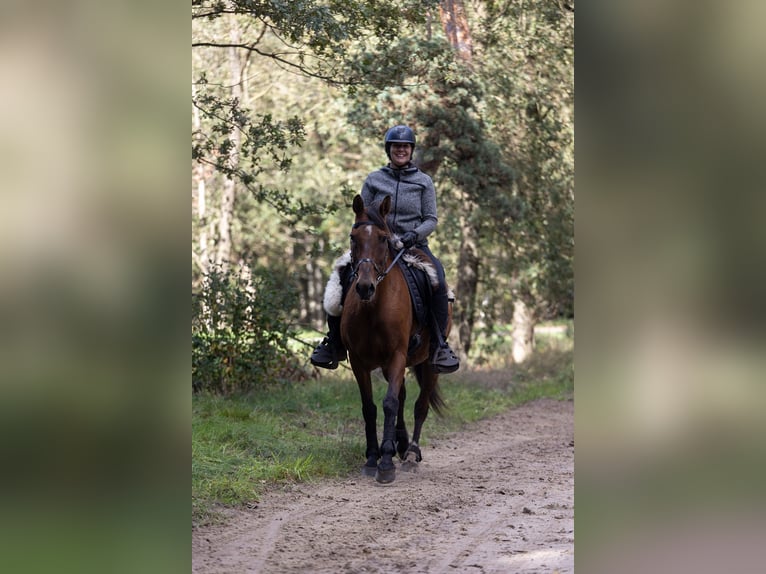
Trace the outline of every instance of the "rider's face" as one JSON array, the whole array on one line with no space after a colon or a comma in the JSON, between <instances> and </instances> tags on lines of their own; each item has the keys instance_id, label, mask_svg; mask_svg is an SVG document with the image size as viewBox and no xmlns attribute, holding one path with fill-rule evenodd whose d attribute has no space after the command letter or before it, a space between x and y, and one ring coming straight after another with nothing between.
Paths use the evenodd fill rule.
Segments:
<instances>
[{"instance_id":1,"label":"rider's face","mask_svg":"<svg viewBox=\"0 0 766 574\"><path fill-rule=\"evenodd\" d=\"M412 153L412 146L408 143L392 143L390 151L391 161L396 167L402 167L406 165L410 162Z\"/></svg>"}]
</instances>

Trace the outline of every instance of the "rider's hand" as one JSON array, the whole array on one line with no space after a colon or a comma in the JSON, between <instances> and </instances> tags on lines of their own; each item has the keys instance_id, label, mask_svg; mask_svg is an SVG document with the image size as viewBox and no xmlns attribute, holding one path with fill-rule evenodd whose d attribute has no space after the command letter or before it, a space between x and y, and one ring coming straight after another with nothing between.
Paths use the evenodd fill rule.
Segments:
<instances>
[{"instance_id":1,"label":"rider's hand","mask_svg":"<svg viewBox=\"0 0 766 574\"><path fill-rule=\"evenodd\" d=\"M405 248L410 248L416 243L417 239L417 233L413 231L407 231L401 239L402 243Z\"/></svg>"}]
</instances>

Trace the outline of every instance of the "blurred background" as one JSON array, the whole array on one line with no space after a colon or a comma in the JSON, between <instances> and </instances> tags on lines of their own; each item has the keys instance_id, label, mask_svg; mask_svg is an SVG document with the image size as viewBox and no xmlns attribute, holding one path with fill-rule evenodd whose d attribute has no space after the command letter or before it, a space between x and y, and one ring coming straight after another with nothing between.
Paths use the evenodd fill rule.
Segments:
<instances>
[{"instance_id":1,"label":"blurred background","mask_svg":"<svg viewBox=\"0 0 766 574\"><path fill-rule=\"evenodd\" d=\"M0 187L0 325L0 413L2 466L1 569L10 572L166 572L189 568L188 521L190 416L188 330L188 117L185 112L188 99L188 7L126 2L4 2L0 8L0 163L3 181Z\"/></svg>"},{"instance_id":2,"label":"blurred background","mask_svg":"<svg viewBox=\"0 0 766 574\"><path fill-rule=\"evenodd\" d=\"M491 238L482 251L512 272L532 248L548 255L549 268L533 270L483 299L504 318L514 318L501 297L515 288L546 313L579 313L576 347L576 569L586 572L746 572L759 570L758 551L766 532L763 483L766 466L764 360L764 167L766 81L761 70L766 48L758 28L764 9L759 2L603 2L582 7L575 23L576 133L576 265L566 242L542 229L513 224L520 212L542 208L534 180L527 180L529 201L481 205L480 185L454 179L462 147L433 145L434 155L419 159L441 167L447 206L471 188L479 208L508 218L485 219ZM0 11L0 157L3 179L0 195L0 279L3 482L2 553L7 571L117 572L189 570L190 356L188 342L189 230L199 243L195 205L189 210L189 6L84 1L69 3L4 3ZM533 106L522 82L530 69L556 80L558 71L528 67L545 43L535 39L523 62L502 57L532 13L528 3L464 2L468 14L501 12L514 25L484 36L490 28L470 29L505 67L493 70L487 58L473 76L451 66L460 59L427 44L416 56L436 63L437 77L453 82L439 93L387 92L383 99L360 96L356 122L343 119L323 132L286 123L284 146L296 146L303 129L313 150L334 137L349 138L347 149L364 150L353 173L368 169L385 126L397 119L386 109L443 96L453 109L472 109L519 157L493 155L492 145L480 150L499 171L478 173L504 178L504 168L555 178L562 172L519 170L527 142L525 122L566 119L571 110L555 101L554 81L548 98ZM375 79L399 70L376 68L382 62L411 61L412 44L397 41L380 13L377 28L392 51L385 60L365 59L361 51L354 72ZM353 154L326 168L337 193L317 182L340 206L357 186L343 179ZM508 79L507 92L481 101L463 92L482 74ZM576 293L549 291L563 282L547 280L573 263ZM551 11L573 17L574 2L550 2ZM261 197L283 207L276 189L265 181ZM413 22L426 27L414 5L402 3ZM269 169L278 174L283 157L278 144ZM413 115L428 143L428 117ZM554 138L547 150L559 158L563 142ZM335 55L316 35L313 50ZM568 210L553 210L554 221L568 222ZM276 136L271 123L261 118L260 128ZM192 281L201 274L193 252ZM332 234L316 225L300 231ZM456 266L461 253L444 253ZM572 309L549 301L575 301ZM524 243L534 230L541 241Z\"/></svg>"},{"instance_id":3,"label":"blurred background","mask_svg":"<svg viewBox=\"0 0 766 574\"><path fill-rule=\"evenodd\" d=\"M766 469L764 306L764 233L761 219L766 210L763 164L766 78L757 71L766 46L754 23L763 17L763 8L753 2L632 2L583 7L576 23L576 189L576 272L578 327L576 343L576 567L584 572L748 572L760 570L757 540L766 534L763 487Z\"/></svg>"}]
</instances>

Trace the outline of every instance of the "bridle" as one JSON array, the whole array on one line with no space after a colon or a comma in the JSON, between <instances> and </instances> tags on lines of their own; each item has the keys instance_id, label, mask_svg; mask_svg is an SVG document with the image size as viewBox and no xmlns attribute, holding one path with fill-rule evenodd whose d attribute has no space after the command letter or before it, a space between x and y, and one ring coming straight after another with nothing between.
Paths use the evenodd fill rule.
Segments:
<instances>
[{"instance_id":1,"label":"bridle","mask_svg":"<svg viewBox=\"0 0 766 574\"><path fill-rule=\"evenodd\" d=\"M352 281L357 279L359 266L363 263L371 263L377 275L375 283L376 285L380 283L392 269L402 255L407 250L403 247L397 254L389 266L383 272L374 260L370 258L363 258L354 263L352 260L352 272L351 279ZM353 224L352 229L355 229L361 226L368 225L377 225L372 221L361 221Z\"/></svg>"}]
</instances>

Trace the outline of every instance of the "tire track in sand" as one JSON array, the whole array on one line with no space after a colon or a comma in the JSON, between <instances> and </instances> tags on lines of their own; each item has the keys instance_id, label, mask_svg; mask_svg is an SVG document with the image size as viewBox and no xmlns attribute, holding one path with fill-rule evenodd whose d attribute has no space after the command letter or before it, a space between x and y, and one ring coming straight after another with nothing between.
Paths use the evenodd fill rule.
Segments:
<instances>
[{"instance_id":1,"label":"tire track in sand","mask_svg":"<svg viewBox=\"0 0 766 574\"><path fill-rule=\"evenodd\" d=\"M518 573L574 572L574 494L573 401L539 400L472 426L463 432L429 442L417 473L397 472L396 482L385 486L363 476L305 485L267 494L254 510L230 510L226 524L194 529L192 537L193 572L200 574L265 573L436 573L451 572Z\"/></svg>"}]
</instances>

